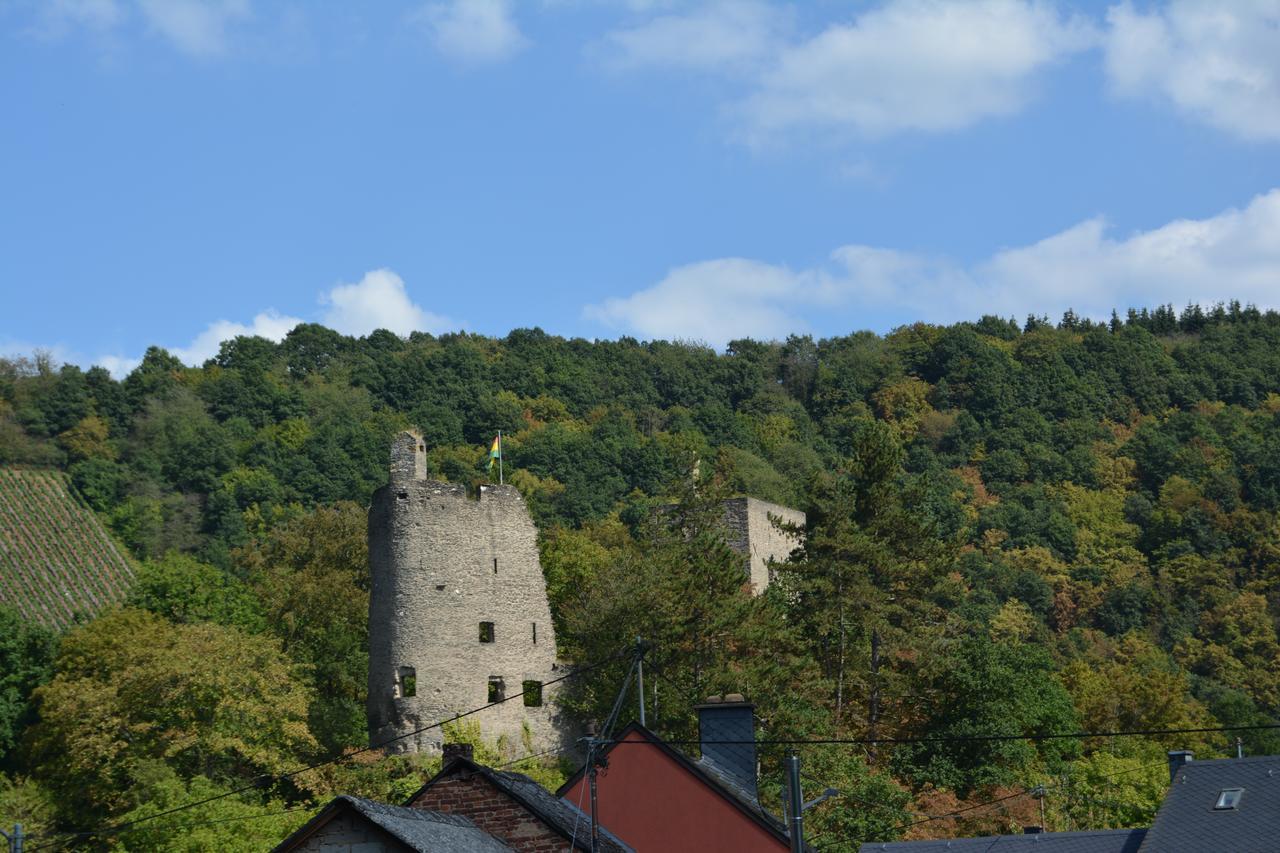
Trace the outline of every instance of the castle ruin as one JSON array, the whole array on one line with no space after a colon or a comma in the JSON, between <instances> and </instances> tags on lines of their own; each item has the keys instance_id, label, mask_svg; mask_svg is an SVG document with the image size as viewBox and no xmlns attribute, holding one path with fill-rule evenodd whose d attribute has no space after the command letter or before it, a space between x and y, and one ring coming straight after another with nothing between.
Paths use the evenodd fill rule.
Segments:
<instances>
[{"instance_id":1,"label":"castle ruin","mask_svg":"<svg viewBox=\"0 0 1280 853\"><path fill-rule=\"evenodd\" d=\"M784 561L800 543L800 539L774 526L770 516L803 529L806 521L806 513L788 507L751 497L736 497L723 502L722 520L725 530L725 542L734 551L744 557L745 569L755 594L762 593L773 579L769 565L771 561Z\"/></svg>"},{"instance_id":2,"label":"castle ruin","mask_svg":"<svg viewBox=\"0 0 1280 853\"><path fill-rule=\"evenodd\" d=\"M401 738L414 730L525 691L524 697L504 702L475 715L486 738L505 737L520 745L526 726L539 749L560 744L552 703L555 687L542 685L565 672L557 664L556 644L532 519L516 487L484 484L473 498L462 485L433 481L426 478L425 446L420 435L406 430L394 438L391 451L390 482L373 495L368 526L371 581L369 632L368 724L372 744L400 738L385 747L388 752L439 751L445 735L439 727Z\"/></svg>"}]
</instances>

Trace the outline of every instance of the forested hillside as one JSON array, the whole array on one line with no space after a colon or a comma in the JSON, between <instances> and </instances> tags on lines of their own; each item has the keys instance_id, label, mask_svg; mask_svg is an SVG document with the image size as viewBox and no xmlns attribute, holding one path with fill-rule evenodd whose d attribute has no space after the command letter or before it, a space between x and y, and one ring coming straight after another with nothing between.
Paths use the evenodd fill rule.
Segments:
<instances>
[{"instance_id":1,"label":"forested hillside","mask_svg":"<svg viewBox=\"0 0 1280 853\"><path fill-rule=\"evenodd\" d=\"M363 745L367 583L363 506L385 478L390 435L412 424L425 434L433 477L472 484L484 479L488 441L504 431L507 480L522 489L535 516L562 653L580 662L603 660L641 635L652 640L653 727L672 738L691 736L690 705L709 692L742 691L757 703L762 738L911 740L802 747L806 776L847 792L812 811L820 849L854 849L861 840L988 831L1039 822L1039 802L1019 792L1041 784L1052 829L1139 825L1150 819L1167 779L1162 750L1182 746L1210 756L1234 749L1234 733L995 742L970 735L1213 728L1275 722L1280 706L1280 314L1234 305L1135 312L1102 325L1075 317L1004 319L771 343L735 340L724 354L683 343L565 340L533 328L496 339L475 335L347 338L317 325L300 325L282 343L239 337L199 369L154 348L125 380L40 359L0 361L0 464L58 468L142 566L125 606L54 637L8 613L0 645L0 820L25 819L34 831L81 830L145 816ZM235 849L246 837L277 838L308 814L301 807L338 790L387 797L413 787L415 762L361 757L345 765L288 778L198 810L200 820L260 816L254 823L207 826L209 849ZM742 592L739 563L717 539L715 501L736 492L789 504L809 512L808 540L759 599ZM570 683L570 701L585 717L612 703L625 662ZM155 849L166 844L164 817L116 839L122 849ZM1246 751L1280 753L1276 731L1241 730ZM768 747L763 771L776 776L780 747Z\"/></svg>"}]
</instances>

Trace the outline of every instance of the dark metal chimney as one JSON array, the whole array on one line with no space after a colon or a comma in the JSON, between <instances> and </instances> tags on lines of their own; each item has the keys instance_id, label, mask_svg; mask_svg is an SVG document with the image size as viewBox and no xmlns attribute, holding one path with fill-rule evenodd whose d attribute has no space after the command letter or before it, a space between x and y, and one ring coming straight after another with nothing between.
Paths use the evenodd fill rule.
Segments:
<instances>
[{"instance_id":1,"label":"dark metal chimney","mask_svg":"<svg viewBox=\"0 0 1280 853\"><path fill-rule=\"evenodd\" d=\"M442 764L448 764L453 758L463 758L469 761L473 761L473 745L465 743L444 743L442 748L443 758Z\"/></svg>"},{"instance_id":2,"label":"dark metal chimney","mask_svg":"<svg viewBox=\"0 0 1280 853\"><path fill-rule=\"evenodd\" d=\"M1181 767L1193 760L1193 752L1186 750L1176 750L1167 752L1168 763L1171 783L1175 780L1178 772Z\"/></svg>"},{"instance_id":3,"label":"dark metal chimney","mask_svg":"<svg viewBox=\"0 0 1280 853\"><path fill-rule=\"evenodd\" d=\"M699 737L703 762L749 794L750 798L757 799L757 763L755 741L753 705L740 694L732 693L722 696L711 696L695 708L699 716Z\"/></svg>"}]
</instances>

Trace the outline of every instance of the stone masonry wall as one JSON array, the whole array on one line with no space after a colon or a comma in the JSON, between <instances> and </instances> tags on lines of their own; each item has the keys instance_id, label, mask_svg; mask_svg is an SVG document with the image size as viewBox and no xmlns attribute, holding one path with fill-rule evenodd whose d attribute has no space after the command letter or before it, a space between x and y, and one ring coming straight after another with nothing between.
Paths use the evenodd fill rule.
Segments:
<instances>
[{"instance_id":1,"label":"stone masonry wall","mask_svg":"<svg viewBox=\"0 0 1280 853\"><path fill-rule=\"evenodd\" d=\"M735 551L744 556L745 567L755 593L760 593L768 586L771 580L768 564L770 560L782 561L800 544L799 540L784 533L773 525L769 518L770 514L780 517L783 521L803 527L807 518L802 511L750 497L725 500L722 519L726 532L726 543Z\"/></svg>"},{"instance_id":2,"label":"stone masonry wall","mask_svg":"<svg viewBox=\"0 0 1280 853\"><path fill-rule=\"evenodd\" d=\"M571 844L554 830L481 776L460 774L441 779L417 795L409 805L413 808L457 814L469 819L478 827L523 853L549 853L568 850Z\"/></svg>"},{"instance_id":3,"label":"stone masonry wall","mask_svg":"<svg viewBox=\"0 0 1280 853\"><path fill-rule=\"evenodd\" d=\"M369 515L371 578L369 634L370 652L368 713L371 742L378 743L489 703L490 678L499 678L504 695L520 693L525 681L546 682L563 673L556 661L556 644L532 520L518 491L512 486L485 485L475 499L462 486L425 479L422 440L407 431L394 439L390 483L375 493ZM488 739L503 736L519 747L526 723L538 748L560 747L561 741L553 715L554 686L544 689L541 707L527 707L519 697L469 717ZM437 751L444 739L440 727L389 744L388 752ZM492 623L492 642L481 642L481 623Z\"/></svg>"}]
</instances>

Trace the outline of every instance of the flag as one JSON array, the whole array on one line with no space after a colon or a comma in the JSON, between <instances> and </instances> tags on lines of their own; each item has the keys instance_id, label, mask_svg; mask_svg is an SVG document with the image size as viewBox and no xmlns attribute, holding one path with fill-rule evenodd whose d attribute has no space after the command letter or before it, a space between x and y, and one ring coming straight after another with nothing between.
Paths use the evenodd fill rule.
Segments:
<instances>
[{"instance_id":1,"label":"flag","mask_svg":"<svg viewBox=\"0 0 1280 853\"><path fill-rule=\"evenodd\" d=\"M489 454L488 470L491 471L496 461L501 460L501 450L500 433L493 441Z\"/></svg>"}]
</instances>

